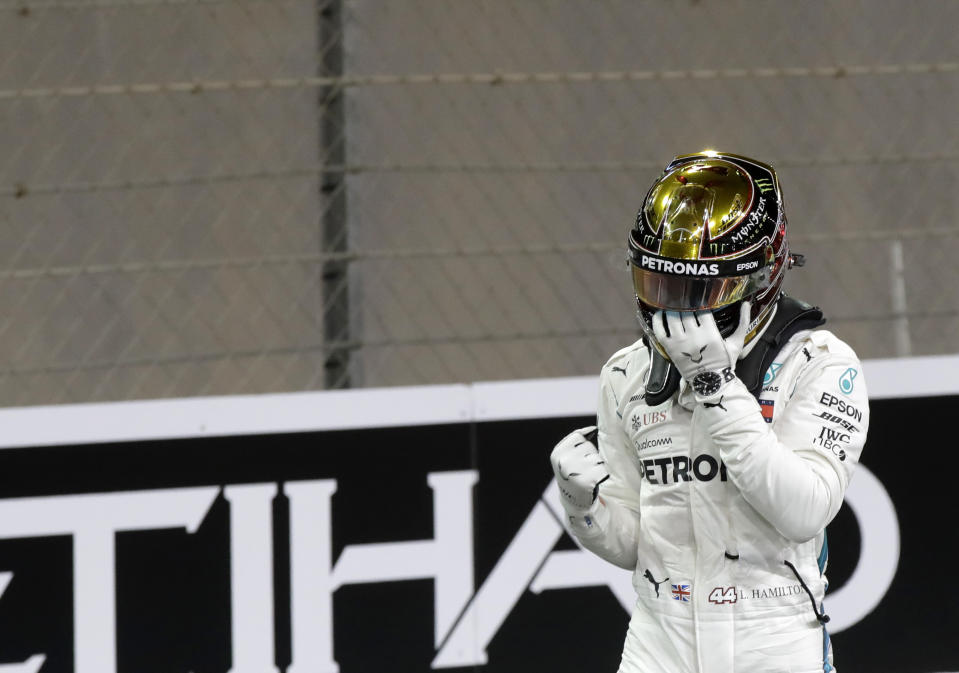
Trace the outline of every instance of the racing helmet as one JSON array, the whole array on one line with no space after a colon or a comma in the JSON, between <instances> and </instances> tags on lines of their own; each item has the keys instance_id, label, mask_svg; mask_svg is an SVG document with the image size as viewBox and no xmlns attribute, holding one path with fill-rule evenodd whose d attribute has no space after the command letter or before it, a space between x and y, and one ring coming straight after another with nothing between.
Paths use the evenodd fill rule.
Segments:
<instances>
[{"instance_id":1,"label":"racing helmet","mask_svg":"<svg viewBox=\"0 0 959 673\"><path fill-rule=\"evenodd\" d=\"M712 311L723 338L737 330L742 301L751 301L750 324L745 343L749 344L771 317L780 293L786 270L794 264L802 265L802 256L790 256L786 235L786 219L779 181L774 169L765 163L742 156L712 151L679 156L672 160L647 193L628 237L628 256L640 322L649 340L665 358L669 358L652 333L652 314L661 309L675 311Z\"/></svg>"}]
</instances>

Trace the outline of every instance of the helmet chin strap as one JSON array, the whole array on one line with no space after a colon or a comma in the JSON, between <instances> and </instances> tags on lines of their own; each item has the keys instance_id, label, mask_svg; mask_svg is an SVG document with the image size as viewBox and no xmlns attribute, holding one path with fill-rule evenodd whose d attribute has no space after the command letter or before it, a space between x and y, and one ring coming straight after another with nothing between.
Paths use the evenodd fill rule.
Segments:
<instances>
[{"instance_id":1,"label":"helmet chin strap","mask_svg":"<svg viewBox=\"0 0 959 673\"><path fill-rule=\"evenodd\" d=\"M643 397L645 402L650 406L657 406L673 396L679 385L682 377L674 364L659 351L658 343L653 341L657 346L650 349L651 355L650 365L645 383ZM649 337L643 336L644 342L649 346Z\"/></svg>"},{"instance_id":2,"label":"helmet chin strap","mask_svg":"<svg viewBox=\"0 0 959 673\"><path fill-rule=\"evenodd\" d=\"M826 322L820 309L809 304L782 294L765 322L751 339L736 367L736 374L757 399L761 392L763 376L784 344L797 332L815 328ZM657 406L671 398L678 388L681 380L678 370L662 353L655 340L647 332L642 339L650 350L650 364L645 383L644 401L651 406Z\"/></svg>"},{"instance_id":3,"label":"helmet chin strap","mask_svg":"<svg viewBox=\"0 0 959 673\"><path fill-rule=\"evenodd\" d=\"M740 359L747 357L756 345L757 341L768 329L772 325L779 307L781 299L776 301L773 305L768 307L770 309L765 316L761 318L760 323L755 329L746 336L744 348L740 355Z\"/></svg>"}]
</instances>

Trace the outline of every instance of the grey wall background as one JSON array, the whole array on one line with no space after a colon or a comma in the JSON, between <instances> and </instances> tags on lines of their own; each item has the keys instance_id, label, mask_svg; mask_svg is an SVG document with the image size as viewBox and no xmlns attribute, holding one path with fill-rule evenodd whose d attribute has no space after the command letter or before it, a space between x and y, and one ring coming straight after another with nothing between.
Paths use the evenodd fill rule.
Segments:
<instances>
[{"instance_id":1,"label":"grey wall background","mask_svg":"<svg viewBox=\"0 0 959 673\"><path fill-rule=\"evenodd\" d=\"M709 147L756 156L778 167L786 196L792 244L809 262L787 278L787 291L824 307L834 330L868 358L957 352L959 224L959 3L946 0L918 2L653 2L546 0L23 0L0 3L0 322L0 405L17 405L589 374L637 335L622 249L625 234L648 186L672 156Z\"/></svg>"}]
</instances>

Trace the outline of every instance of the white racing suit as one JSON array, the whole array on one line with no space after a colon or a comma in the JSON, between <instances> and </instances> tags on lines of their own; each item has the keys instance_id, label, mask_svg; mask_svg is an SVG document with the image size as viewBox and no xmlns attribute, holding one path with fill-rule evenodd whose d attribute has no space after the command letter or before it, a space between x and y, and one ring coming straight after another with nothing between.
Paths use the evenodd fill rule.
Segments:
<instances>
[{"instance_id":1,"label":"white racing suit","mask_svg":"<svg viewBox=\"0 0 959 673\"><path fill-rule=\"evenodd\" d=\"M833 671L831 646L822 616L827 552L824 529L837 513L866 437L869 416L867 390L855 352L826 330L805 330L788 339L766 372L758 402L738 377L706 403L698 403L685 380L672 397L654 408L643 403L644 382L649 364L649 350L640 342L616 353L602 370L598 420L598 446L611 476L602 484L589 516L572 520L571 528L582 545L613 564L632 570L637 599L623 651L620 673L816 673Z\"/></svg>"}]
</instances>

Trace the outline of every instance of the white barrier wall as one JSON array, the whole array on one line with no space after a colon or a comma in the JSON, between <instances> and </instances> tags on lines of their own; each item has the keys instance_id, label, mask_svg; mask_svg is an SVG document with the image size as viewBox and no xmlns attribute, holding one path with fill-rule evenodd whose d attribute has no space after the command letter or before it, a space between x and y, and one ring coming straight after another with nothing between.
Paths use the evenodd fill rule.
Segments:
<instances>
[{"instance_id":1,"label":"white barrier wall","mask_svg":"<svg viewBox=\"0 0 959 673\"><path fill-rule=\"evenodd\" d=\"M577 548L566 534L547 459L552 443L594 414L597 379L583 377L446 386L19 408L0 412L0 673L122 673L148 670L250 673L444 669L467 667L472 671L615 669L633 596L630 575ZM939 441L939 422L914 422L949 418L959 393L959 356L863 362L874 410L870 438L840 515L829 526L831 588L826 601L840 669L844 661L891 673L959 670L949 643L928 642L927 632L959 626L929 610L915 610L916 580L955 543L938 535L938 518L954 507L949 490L929 487L957 467L951 453L938 452L934 471L915 461ZM571 610L590 615L585 626L562 618ZM573 654L554 645L574 638L583 643ZM959 590L959 583L945 576L942 596Z\"/></svg>"}]
</instances>

